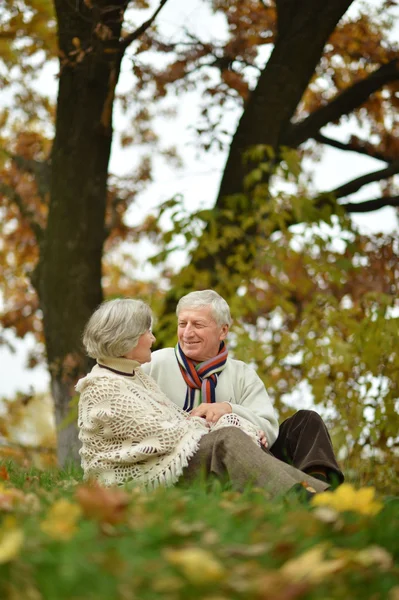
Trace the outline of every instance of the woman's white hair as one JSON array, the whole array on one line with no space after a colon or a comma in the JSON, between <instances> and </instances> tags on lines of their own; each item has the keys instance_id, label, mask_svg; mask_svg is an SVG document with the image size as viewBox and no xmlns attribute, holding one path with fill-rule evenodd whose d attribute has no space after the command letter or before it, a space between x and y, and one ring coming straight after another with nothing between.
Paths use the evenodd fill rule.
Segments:
<instances>
[{"instance_id":1,"label":"woman's white hair","mask_svg":"<svg viewBox=\"0 0 399 600\"><path fill-rule=\"evenodd\" d=\"M147 304L140 300L126 299L114 299L101 304L92 315L86 325L83 335L83 343L87 353L91 357L97 359L108 357L123 357L136 346L141 335L151 328L152 318L151 310Z\"/></svg>"},{"instance_id":2,"label":"woman's white hair","mask_svg":"<svg viewBox=\"0 0 399 600\"><path fill-rule=\"evenodd\" d=\"M229 305L227 303L218 293L213 290L204 290L202 291L198 291L192 292L182 297L179 301L176 308L176 315L178 317L181 310L188 309L195 309L207 306L211 306L212 315L217 325L221 326L226 324L230 326L232 322Z\"/></svg>"}]
</instances>

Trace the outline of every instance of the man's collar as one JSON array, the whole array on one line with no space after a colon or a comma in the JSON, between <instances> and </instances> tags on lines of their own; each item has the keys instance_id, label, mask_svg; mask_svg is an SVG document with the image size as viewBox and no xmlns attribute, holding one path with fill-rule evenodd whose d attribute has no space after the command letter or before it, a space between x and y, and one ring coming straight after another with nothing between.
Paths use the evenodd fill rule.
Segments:
<instances>
[{"instance_id":1,"label":"man's collar","mask_svg":"<svg viewBox=\"0 0 399 600\"><path fill-rule=\"evenodd\" d=\"M136 369L141 366L138 361L121 357L117 358L111 357L104 357L96 361L99 367L105 368L111 371L121 375L130 376L134 376Z\"/></svg>"}]
</instances>

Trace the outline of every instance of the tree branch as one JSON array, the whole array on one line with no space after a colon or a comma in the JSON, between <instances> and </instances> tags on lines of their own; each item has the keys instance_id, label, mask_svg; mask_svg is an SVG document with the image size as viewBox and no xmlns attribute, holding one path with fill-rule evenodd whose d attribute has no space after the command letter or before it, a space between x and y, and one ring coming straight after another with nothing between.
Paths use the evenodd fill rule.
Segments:
<instances>
[{"instance_id":1,"label":"tree branch","mask_svg":"<svg viewBox=\"0 0 399 600\"><path fill-rule=\"evenodd\" d=\"M39 223L36 220L32 211L28 209L21 196L10 186L0 181L0 193L4 195L17 206L23 219L27 221L33 232L38 242L42 239L43 235L43 229Z\"/></svg>"},{"instance_id":2,"label":"tree branch","mask_svg":"<svg viewBox=\"0 0 399 600\"><path fill-rule=\"evenodd\" d=\"M358 202L351 202L339 205L347 212L350 213L362 213L374 211L387 206L399 207L399 196L389 196Z\"/></svg>"},{"instance_id":3,"label":"tree branch","mask_svg":"<svg viewBox=\"0 0 399 600\"><path fill-rule=\"evenodd\" d=\"M120 49L124 52L129 45L134 41L140 37L152 24L163 7L166 4L167 0L161 0L158 7L150 18L141 25L141 26L121 40L120 45Z\"/></svg>"},{"instance_id":4,"label":"tree branch","mask_svg":"<svg viewBox=\"0 0 399 600\"><path fill-rule=\"evenodd\" d=\"M399 173L399 160L392 162L390 166L384 169L378 170L359 177L342 185L330 192L335 198L341 198L357 192L362 187L365 185L388 178L398 173Z\"/></svg>"},{"instance_id":5,"label":"tree branch","mask_svg":"<svg viewBox=\"0 0 399 600\"><path fill-rule=\"evenodd\" d=\"M331 102L315 111L302 121L296 124L291 124L283 136L282 145L287 145L293 147L297 147L309 138L315 137L321 128L327 124L337 120L344 115L348 114L365 102L371 94L378 90L386 84L399 79L399 59L394 59L389 62L378 69L362 80L354 84L336 96Z\"/></svg>"},{"instance_id":6,"label":"tree branch","mask_svg":"<svg viewBox=\"0 0 399 600\"><path fill-rule=\"evenodd\" d=\"M320 133L319 133L314 136L314 140L319 143L333 147L342 150L347 151L351 151L368 156L375 159L383 161L389 164L393 163L392 162L392 158L388 157L381 153L370 144L363 141L359 141L359 145L352 142L347 143L343 143L337 140L332 139Z\"/></svg>"}]
</instances>

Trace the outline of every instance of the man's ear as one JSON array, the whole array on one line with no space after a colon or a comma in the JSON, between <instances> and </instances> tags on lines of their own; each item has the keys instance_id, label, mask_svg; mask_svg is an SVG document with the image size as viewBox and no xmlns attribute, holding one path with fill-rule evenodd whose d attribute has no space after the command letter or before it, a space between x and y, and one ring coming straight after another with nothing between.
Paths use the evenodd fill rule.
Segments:
<instances>
[{"instance_id":1,"label":"man's ear","mask_svg":"<svg viewBox=\"0 0 399 600\"><path fill-rule=\"evenodd\" d=\"M229 326L228 324L224 324L222 327L221 333L220 336L220 340L224 340L227 336L229 331Z\"/></svg>"}]
</instances>

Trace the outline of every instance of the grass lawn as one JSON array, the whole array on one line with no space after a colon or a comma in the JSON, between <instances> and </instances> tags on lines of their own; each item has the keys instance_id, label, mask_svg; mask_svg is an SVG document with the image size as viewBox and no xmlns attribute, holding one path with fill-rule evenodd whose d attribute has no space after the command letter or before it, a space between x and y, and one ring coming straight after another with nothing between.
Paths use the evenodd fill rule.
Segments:
<instances>
[{"instance_id":1,"label":"grass lawn","mask_svg":"<svg viewBox=\"0 0 399 600\"><path fill-rule=\"evenodd\" d=\"M302 502L296 496L271 500L264 491L253 489L240 494L216 484L209 487L200 482L190 488L159 489L153 492L100 488L83 484L79 470L69 472L24 470L9 463L0 464L0 600L183 600L249 600L342 599L399 600L399 498L374 496L371 488L356 489L344 484L334 492L318 495L320 505Z\"/></svg>"}]
</instances>

